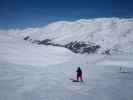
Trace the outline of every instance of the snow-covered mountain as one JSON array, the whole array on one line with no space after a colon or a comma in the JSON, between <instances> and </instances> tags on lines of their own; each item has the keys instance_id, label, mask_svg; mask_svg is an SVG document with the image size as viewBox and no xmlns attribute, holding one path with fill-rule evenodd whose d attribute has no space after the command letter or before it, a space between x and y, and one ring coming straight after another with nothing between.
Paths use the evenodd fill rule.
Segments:
<instances>
[{"instance_id":1,"label":"snow-covered mountain","mask_svg":"<svg viewBox=\"0 0 133 100\"><path fill-rule=\"evenodd\" d=\"M132 100L133 96L132 94L133 92L133 54L113 54L109 56L104 55L100 54L76 54L65 48L53 46L37 45L35 41L45 42L46 44L53 43L58 44L56 45L73 44L72 47L76 45L78 48L79 44L81 47L86 46L90 46L85 44L89 43L93 45L97 44L100 45L101 49L111 48L115 48L115 50L122 50L126 52L132 51L132 19L124 19L112 18L110 19L101 19L85 20L81 20L74 22L58 22L50 24L48 26L40 28L29 28L21 30L20 29L4 30L0 30L0 100L88 100L88 98L91 100ZM83 74L83 78L84 82L73 83L70 79L76 79L76 70L78 66L82 68ZM112 25L113 20L115 24ZM69 47L71 48L71 45L67 45ZM24 41L24 39L27 40L29 41ZM71 42L76 41L78 42Z\"/></svg>"},{"instance_id":2,"label":"snow-covered mountain","mask_svg":"<svg viewBox=\"0 0 133 100\"><path fill-rule=\"evenodd\" d=\"M38 28L29 28L21 30L19 29L14 29L6 31L7 32L11 35L19 37L18 36L18 35L23 38L29 36L31 41L35 41L37 40L41 41L47 39L51 40L52 42L57 44L64 45L69 43L73 41L78 41L87 43L88 42L94 43L100 46L101 47L100 51L106 50L110 49L114 51L119 51L124 52L133 53L133 18L121 18L123 19L117 18L98 18L94 19L83 19L71 22L67 21L61 21L52 23L44 27Z\"/></svg>"}]
</instances>

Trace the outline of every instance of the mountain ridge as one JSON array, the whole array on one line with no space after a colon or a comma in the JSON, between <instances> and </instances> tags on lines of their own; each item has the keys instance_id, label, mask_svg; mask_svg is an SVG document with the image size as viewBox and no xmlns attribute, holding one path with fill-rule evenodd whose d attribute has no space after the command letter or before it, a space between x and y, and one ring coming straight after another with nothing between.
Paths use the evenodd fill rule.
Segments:
<instances>
[{"instance_id":1,"label":"mountain ridge","mask_svg":"<svg viewBox=\"0 0 133 100\"><path fill-rule=\"evenodd\" d=\"M75 21L60 21L48 24L47 26L39 28L27 28L22 30L18 29L14 30L8 30L8 33L16 37L19 37L17 36L24 38L28 36L29 36L31 41L42 41L46 39L50 39L52 42L53 43L63 45L76 41L81 42L86 42L84 43L90 42L94 43L100 46L102 48L99 50L104 51L110 49L116 51L128 52L133 53L133 50L129 50L132 48L133 48L132 44L133 42L133 18L118 18L112 17L114 18L104 18L86 19L82 19Z\"/></svg>"}]
</instances>

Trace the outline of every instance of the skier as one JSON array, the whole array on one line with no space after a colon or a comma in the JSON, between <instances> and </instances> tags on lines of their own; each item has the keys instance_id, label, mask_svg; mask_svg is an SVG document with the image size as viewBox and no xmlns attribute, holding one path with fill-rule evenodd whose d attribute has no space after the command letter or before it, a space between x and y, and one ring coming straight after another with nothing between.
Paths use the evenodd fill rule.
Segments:
<instances>
[{"instance_id":1,"label":"skier","mask_svg":"<svg viewBox=\"0 0 133 100\"><path fill-rule=\"evenodd\" d=\"M80 77L80 81L83 82L82 73L82 71L80 67L78 67L76 71L77 73L77 80L78 82Z\"/></svg>"}]
</instances>

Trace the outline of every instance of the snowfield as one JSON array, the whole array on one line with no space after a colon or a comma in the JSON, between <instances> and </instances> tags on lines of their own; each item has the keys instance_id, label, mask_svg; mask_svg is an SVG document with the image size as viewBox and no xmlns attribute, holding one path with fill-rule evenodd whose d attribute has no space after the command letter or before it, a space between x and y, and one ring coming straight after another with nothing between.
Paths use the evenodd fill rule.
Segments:
<instances>
[{"instance_id":1,"label":"snowfield","mask_svg":"<svg viewBox=\"0 0 133 100\"><path fill-rule=\"evenodd\" d=\"M39 45L33 44L27 41L24 41L18 32L17 31L15 36L14 30L7 31L0 31L0 100L132 100L133 98L133 54L129 52L124 54L120 52L117 54L108 55L94 54L75 54L67 49L61 47L49 46ZM76 70L79 65L83 71L83 76L84 82L79 82L75 83L70 80L70 78L76 78ZM87 21L85 20L80 20L75 23L82 23L87 24L94 21L92 20ZM41 29L35 29L33 32L32 29L27 29L22 31L28 30L32 34ZM132 19L127 20L131 25L128 24L126 27L132 27ZM59 26L54 25L53 30L58 29ZM120 72L120 66L125 71L124 73ZM69 35L61 39L70 38ZM127 23L122 18L120 21ZM97 19L95 23L102 20ZM57 34L54 30L52 34ZM46 26L47 31L51 31L52 29L48 30ZM129 31L130 35L133 32ZM74 27L73 30L77 30ZM72 24L71 22L67 24ZM106 22L102 24L107 24ZM97 28L100 26L98 24ZM116 20L119 22L119 19ZM95 27L89 26L93 28ZM102 19L105 20L107 19ZM61 26L62 28L62 23ZM61 29L64 30L66 29Z\"/></svg>"}]
</instances>

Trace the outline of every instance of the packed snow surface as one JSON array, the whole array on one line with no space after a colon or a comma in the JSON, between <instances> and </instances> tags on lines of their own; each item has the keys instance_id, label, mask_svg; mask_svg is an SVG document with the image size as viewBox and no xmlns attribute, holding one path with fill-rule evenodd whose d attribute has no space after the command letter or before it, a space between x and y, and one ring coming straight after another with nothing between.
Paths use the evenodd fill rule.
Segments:
<instances>
[{"instance_id":1,"label":"packed snow surface","mask_svg":"<svg viewBox=\"0 0 133 100\"><path fill-rule=\"evenodd\" d=\"M107 56L105 55L93 54L87 55L75 54L68 50L64 48L59 47L45 46L33 44L23 40L21 38L4 33L5 31L0 35L0 100L132 100L133 98L133 60L133 56L130 54L120 54ZM76 70L79 65L83 69L83 74L84 82L75 83L71 82L70 78L76 78ZM121 73L119 69L121 67L126 69L126 73ZM83 22L85 21L80 21Z\"/></svg>"}]
</instances>

